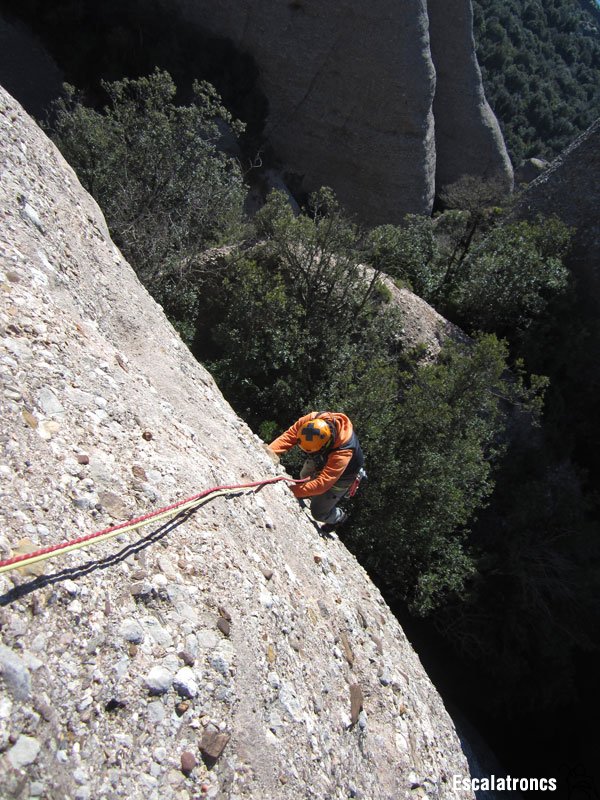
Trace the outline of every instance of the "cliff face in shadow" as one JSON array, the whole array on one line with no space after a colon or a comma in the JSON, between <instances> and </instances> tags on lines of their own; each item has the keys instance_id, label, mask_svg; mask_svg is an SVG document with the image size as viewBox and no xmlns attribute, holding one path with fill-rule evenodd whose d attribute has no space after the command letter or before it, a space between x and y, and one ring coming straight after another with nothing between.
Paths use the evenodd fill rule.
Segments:
<instances>
[{"instance_id":1,"label":"cliff face in shadow","mask_svg":"<svg viewBox=\"0 0 600 800\"><path fill-rule=\"evenodd\" d=\"M413 798L416 792L435 798L463 798L470 794L453 790L452 776L468 772L451 719L401 629L370 580L338 539L322 540L284 484L214 499L192 515L168 526L156 524L29 569L0 574L0 783L3 797L174 799L198 797L331 798ZM141 515L215 485L243 483L282 474L250 430L232 412L209 375L192 357L111 241L101 214L55 148L4 90L0 96L1 173L0 292L1 516L0 559L19 549L46 547Z\"/></svg>"},{"instance_id":2,"label":"cliff face in shadow","mask_svg":"<svg viewBox=\"0 0 600 800\"><path fill-rule=\"evenodd\" d=\"M352 0L326 6L314 0L284 3L265 0L259 3L206 0L177 0L176 5L192 23L233 42L236 48L251 55L258 65L260 85L270 105L264 133L288 170L298 173L308 191L324 185L333 186L344 206L368 223L399 222L407 212L430 214L436 192L465 174L499 178L512 189L512 170L497 121L486 102L474 48L470 0L456 0L450 7L435 0L379 0L371 5Z\"/></svg>"},{"instance_id":3,"label":"cliff face in shadow","mask_svg":"<svg viewBox=\"0 0 600 800\"><path fill-rule=\"evenodd\" d=\"M27 97L27 109L38 118L42 118L49 100L60 93L63 78L57 66L42 43L23 25L0 16L0 81L14 97Z\"/></svg>"},{"instance_id":4,"label":"cliff face in shadow","mask_svg":"<svg viewBox=\"0 0 600 800\"><path fill-rule=\"evenodd\" d=\"M279 166L292 188L300 193L331 185L346 208L367 224L400 222L406 213L430 214L436 194L465 174L499 179L506 189L512 189L512 169L496 119L485 99L473 41L471 0L452 0L451 5L435 0L382 0L369 4L351 0L325 6L315 0L243 2L204 0L150 0L140 7L124 7L112 0L100 7L85 0L76 9L64 2L52 13L36 0L19 3L7 0L7 7L41 36L71 83L87 88L101 105L96 81L150 73L157 64L171 72L180 87L196 76L212 81L248 127L245 160L258 164L266 157L270 166ZM0 72L27 108L37 108L32 86L13 79L31 73L31 60L40 48L11 23L0 20L8 50L0 60ZM47 84L46 69L38 74L38 88ZM73 48L64 44L73 38Z\"/></svg>"},{"instance_id":5,"label":"cliff face in shadow","mask_svg":"<svg viewBox=\"0 0 600 800\"><path fill-rule=\"evenodd\" d=\"M553 161L543 173L530 184L520 196L513 212L514 217L532 220L539 214L547 216L554 214L574 229L573 248L569 256L569 264L582 282L582 295L596 315L600 309L600 216L598 212L600 204L600 118Z\"/></svg>"},{"instance_id":6,"label":"cliff face in shadow","mask_svg":"<svg viewBox=\"0 0 600 800\"><path fill-rule=\"evenodd\" d=\"M512 189L512 168L498 122L485 97L473 36L473 14L470 0L428 0L428 14L432 56L436 72L436 89L433 104L435 123L436 169L435 183L436 194L465 175L475 175L484 178L500 177L507 189Z\"/></svg>"}]
</instances>

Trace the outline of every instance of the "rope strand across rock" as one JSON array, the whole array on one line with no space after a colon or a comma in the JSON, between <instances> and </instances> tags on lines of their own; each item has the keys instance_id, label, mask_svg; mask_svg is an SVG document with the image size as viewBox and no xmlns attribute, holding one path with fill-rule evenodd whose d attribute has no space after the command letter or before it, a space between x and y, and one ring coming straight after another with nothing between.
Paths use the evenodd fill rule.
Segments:
<instances>
[{"instance_id":1,"label":"rope strand across rock","mask_svg":"<svg viewBox=\"0 0 600 800\"><path fill-rule=\"evenodd\" d=\"M285 476L276 477L247 483L218 486L207 489L197 494L157 510L151 513L72 540L42 548L36 551L19 555L0 561L0 573L6 572L20 568L82 548L93 542L103 541L117 535L143 527L149 523L158 521L182 511L197 507L210 498L226 494L232 491L256 488L284 481L290 483L304 483L309 478L295 479Z\"/></svg>"}]
</instances>

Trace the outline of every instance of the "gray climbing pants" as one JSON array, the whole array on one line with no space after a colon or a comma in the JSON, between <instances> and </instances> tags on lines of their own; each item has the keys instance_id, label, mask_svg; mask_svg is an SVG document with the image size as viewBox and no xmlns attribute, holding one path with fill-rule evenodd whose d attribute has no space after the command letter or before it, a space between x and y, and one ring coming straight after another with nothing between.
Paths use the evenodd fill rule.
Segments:
<instances>
[{"instance_id":1,"label":"gray climbing pants","mask_svg":"<svg viewBox=\"0 0 600 800\"><path fill-rule=\"evenodd\" d=\"M342 478L332 487L323 494L315 495L309 498L311 513L313 517L316 521L328 524L336 524L340 519L344 512L336 506L344 496L356 478L356 475L350 475ZM310 458L305 461L299 476L303 478L316 475L318 471L316 463Z\"/></svg>"}]
</instances>

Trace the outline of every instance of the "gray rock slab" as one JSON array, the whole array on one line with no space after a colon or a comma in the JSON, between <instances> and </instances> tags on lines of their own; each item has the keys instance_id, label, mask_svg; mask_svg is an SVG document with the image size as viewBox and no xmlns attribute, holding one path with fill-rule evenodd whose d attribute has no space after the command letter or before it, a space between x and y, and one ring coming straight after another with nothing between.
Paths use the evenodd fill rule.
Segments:
<instances>
[{"instance_id":1,"label":"gray rock slab","mask_svg":"<svg viewBox=\"0 0 600 800\"><path fill-rule=\"evenodd\" d=\"M16 769L21 769L33 763L36 759L39 753L41 746L39 741L35 738L21 734L12 748L8 752L8 758L12 766Z\"/></svg>"},{"instance_id":2,"label":"gray rock slab","mask_svg":"<svg viewBox=\"0 0 600 800\"><path fill-rule=\"evenodd\" d=\"M8 689L15 699L20 700L26 700L29 698L31 687L30 673L25 663L14 651L0 643L0 672Z\"/></svg>"}]
</instances>

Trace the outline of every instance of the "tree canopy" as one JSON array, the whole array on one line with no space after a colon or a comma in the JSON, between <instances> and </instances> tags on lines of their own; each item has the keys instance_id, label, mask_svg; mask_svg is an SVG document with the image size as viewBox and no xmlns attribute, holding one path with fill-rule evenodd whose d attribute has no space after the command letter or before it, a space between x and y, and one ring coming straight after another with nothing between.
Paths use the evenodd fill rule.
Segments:
<instances>
[{"instance_id":1,"label":"tree canopy","mask_svg":"<svg viewBox=\"0 0 600 800\"><path fill-rule=\"evenodd\" d=\"M523 158L532 157L553 158L600 115L600 10L589 0L473 0L475 41L487 98L499 119L512 160L517 165Z\"/></svg>"}]
</instances>

